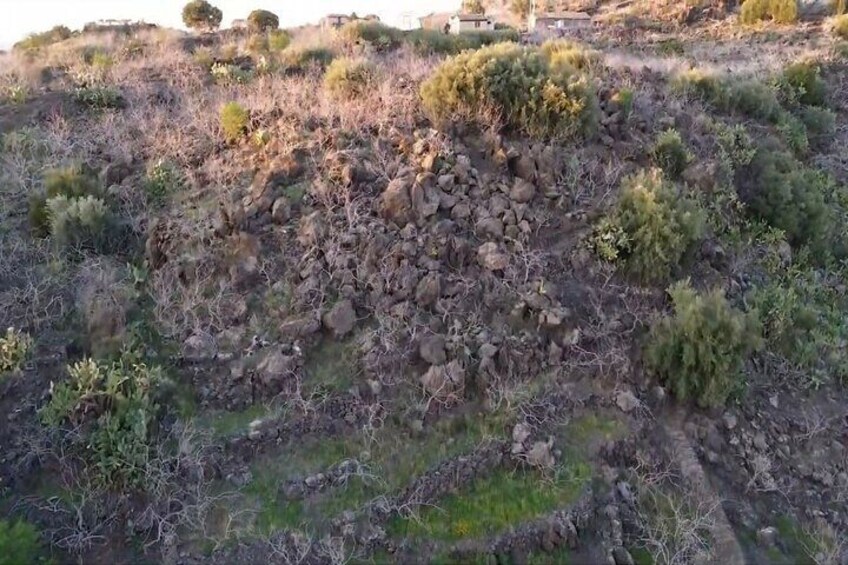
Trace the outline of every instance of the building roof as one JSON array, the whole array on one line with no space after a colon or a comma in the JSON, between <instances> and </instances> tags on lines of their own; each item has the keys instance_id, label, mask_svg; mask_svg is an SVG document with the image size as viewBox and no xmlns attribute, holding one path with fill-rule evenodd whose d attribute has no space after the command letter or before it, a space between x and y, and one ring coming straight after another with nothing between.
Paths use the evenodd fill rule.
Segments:
<instances>
[{"instance_id":1,"label":"building roof","mask_svg":"<svg viewBox=\"0 0 848 565\"><path fill-rule=\"evenodd\" d=\"M328 19L333 19L346 18L350 19L352 17L348 14L328 14L323 18Z\"/></svg>"},{"instance_id":2,"label":"building roof","mask_svg":"<svg viewBox=\"0 0 848 565\"><path fill-rule=\"evenodd\" d=\"M565 11L561 12L552 12L536 14L536 19L567 20L587 20L592 19L590 15L584 12L576 12Z\"/></svg>"},{"instance_id":3,"label":"building roof","mask_svg":"<svg viewBox=\"0 0 848 565\"><path fill-rule=\"evenodd\" d=\"M483 14L474 14L462 13L458 13L453 16L462 21L487 21L491 18Z\"/></svg>"}]
</instances>

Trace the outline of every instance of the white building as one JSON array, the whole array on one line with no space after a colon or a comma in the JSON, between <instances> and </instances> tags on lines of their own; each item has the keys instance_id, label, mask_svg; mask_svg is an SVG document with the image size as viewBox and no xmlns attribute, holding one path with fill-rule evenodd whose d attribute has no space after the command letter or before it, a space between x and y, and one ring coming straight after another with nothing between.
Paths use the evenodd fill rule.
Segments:
<instances>
[{"instance_id":1,"label":"white building","mask_svg":"<svg viewBox=\"0 0 848 565\"><path fill-rule=\"evenodd\" d=\"M449 21L451 34L459 34L464 32L485 31L490 31L494 30L494 21L488 16L480 14L454 14Z\"/></svg>"}]
</instances>

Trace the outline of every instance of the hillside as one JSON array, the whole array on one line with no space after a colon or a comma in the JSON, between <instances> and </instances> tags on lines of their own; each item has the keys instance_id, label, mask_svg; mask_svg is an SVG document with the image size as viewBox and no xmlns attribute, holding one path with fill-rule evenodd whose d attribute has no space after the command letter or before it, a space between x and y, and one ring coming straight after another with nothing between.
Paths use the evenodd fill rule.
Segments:
<instances>
[{"instance_id":1,"label":"hillside","mask_svg":"<svg viewBox=\"0 0 848 565\"><path fill-rule=\"evenodd\" d=\"M261 29L186 33L161 28L75 32L58 28L30 38L0 60L0 328L0 493L0 564L37 563L727 563L848 563L848 271L848 16L806 16L778 24L749 4L688 18L636 9L624 17L609 17L539 45L511 30L456 36L358 22L334 31L276 29L275 15L262 14Z\"/></svg>"}]
</instances>

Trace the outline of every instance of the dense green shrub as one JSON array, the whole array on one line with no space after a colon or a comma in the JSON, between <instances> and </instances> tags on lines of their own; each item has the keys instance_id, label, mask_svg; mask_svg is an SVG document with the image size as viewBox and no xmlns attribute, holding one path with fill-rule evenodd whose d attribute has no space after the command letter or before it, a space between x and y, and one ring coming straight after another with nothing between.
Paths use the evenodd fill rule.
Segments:
<instances>
[{"instance_id":1,"label":"dense green shrub","mask_svg":"<svg viewBox=\"0 0 848 565\"><path fill-rule=\"evenodd\" d=\"M740 12L740 21L745 24L752 24L766 20L770 20L782 24L795 23L798 19L798 4L797 0L744 0Z\"/></svg>"},{"instance_id":2,"label":"dense green shrub","mask_svg":"<svg viewBox=\"0 0 848 565\"><path fill-rule=\"evenodd\" d=\"M55 386L50 401L40 412L41 420L50 427L58 427L68 423L75 425L90 423L87 453L105 484L134 486L142 480L149 453L150 442L158 408L155 398L156 389L163 383L161 369L143 364L120 361L110 364L103 364L87 358L68 367L69 380Z\"/></svg>"},{"instance_id":3,"label":"dense green shrub","mask_svg":"<svg viewBox=\"0 0 848 565\"><path fill-rule=\"evenodd\" d=\"M271 30L275 30L279 28L279 19L277 15L267 10L259 9L251 12L248 17L247 20L248 29L253 33L263 33Z\"/></svg>"},{"instance_id":4,"label":"dense green shrub","mask_svg":"<svg viewBox=\"0 0 848 565\"><path fill-rule=\"evenodd\" d=\"M663 318L652 327L645 351L645 368L661 379L677 398L683 401L694 399L701 407L721 406L740 382L740 376L746 358L760 343L760 329L755 316L736 310L728 302L719 288L702 296L692 289L687 280L674 285L668 290L674 306L674 315Z\"/></svg>"},{"instance_id":5,"label":"dense green shrub","mask_svg":"<svg viewBox=\"0 0 848 565\"><path fill-rule=\"evenodd\" d=\"M848 14L842 14L833 19L832 30L834 34L838 37L842 39L848 39Z\"/></svg>"},{"instance_id":6,"label":"dense green shrub","mask_svg":"<svg viewBox=\"0 0 848 565\"><path fill-rule=\"evenodd\" d=\"M335 53L328 49L319 47L304 49L296 49L290 48L285 50L282 55L282 64L290 71L303 71L307 69L311 66L325 67L330 64L335 57Z\"/></svg>"},{"instance_id":7,"label":"dense green shrub","mask_svg":"<svg viewBox=\"0 0 848 565\"><path fill-rule=\"evenodd\" d=\"M89 195L73 198L61 195L47 200L46 204L49 223L50 235L54 242L59 248L73 250L91 250L99 252L107 252L114 242L113 219L109 208L101 198Z\"/></svg>"},{"instance_id":8,"label":"dense green shrub","mask_svg":"<svg viewBox=\"0 0 848 565\"><path fill-rule=\"evenodd\" d=\"M6 330L5 335L0 335L0 376L4 373L17 371L24 363L32 350L33 342L32 338L26 333L11 327Z\"/></svg>"},{"instance_id":9,"label":"dense green shrub","mask_svg":"<svg viewBox=\"0 0 848 565\"><path fill-rule=\"evenodd\" d=\"M384 51L398 47L402 39L402 31L379 22L365 21L360 20L348 22L337 31L338 38L342 45L349 49L359 46L368 45L378 50Z\"/></svg>"},{"instance_id":10,"label":"dense green shrub","mask_svg":"<svg viewBox=\"0 0 848 565\"><path fill-rule=\"evenodd\" d=\"M787 66L778 80L778 86L789 102L815 106L825 105L826 86L820 75L819 65L813 61L800 61Z\"/></svg>"},{"instance_id":11,"label":"dense green shrub","mask_svg":"<svg viewBox=\"0 0 848 565\"><path fill-rule=\"evenodd\" d=\"M442 63L422 86L421 93L424 106L436 121L452 119L486 119L486 112L496 112L508 127L536 136L569 137L593 132L597 122L597 103L593 86L584 74L575 69L562 67L552 69L547 58L536 49L522 47L507 42L460 54Z\"/></svg>"},{"instance_id":12,"label":"dense green shrub","mask_svg":"<svg viewBox=\"0 0 848 565\"><path fill-rule=\"evenodd\" d=\"M365 59L355 60L344 58L333 61L327 69L324 80L326 88L331 95L338 98L348 98L362 95L373 81L375 76L375 67Z\"/></svg>"},{"instance_id":13,"label":"dense green shrub","mask_svg":"<svg viewBox=\"0 0 848 565\"><path fill-rule=\"evenodd\" d=\"M248 84L254 77L254 70L245 69L237 65L218 62L211 65L209 70L210 74L217 83L222 84Z\"/></svg>"},{"instance_id":14,"label":"dense green shrub","mask_svg":"<svg viewBox=\"0 0 848 565\"><path fill-rule=\"evenodd\" d=\"M652 156L656 165L671 179L677 179L682 173L693 158L691 154L686 147L678 131L674 129L669 129L660 133L651 150Z\"/></svg>"},{"instance_id":15,"label":"dense green shrub","mask_svg":"<svg viewBox=\"0 0 848 565\"><path fill-rule=\"evenodd\" d=\"M220 111L220 125L225 137L228 142L235 142L242 138L247 131L249 120L249 111L236 102L229 102L222 107Z\"/></svg>"},{"instance_id":16,"label":"dense green shrub","mask_svg":"<svg viewBox=\"0 0 848 565\"><path fill-rule=\"evenodd\" d=\"M48 199L60 196L64 196L68 198L78 198L86 196L101 196L103 191L94 171L83 165L74 165L68 167L49 170L44 175L45 192L30 197L29 206L29 223L34 235L38 237L46 237L50 232L50 220L48 215L47 204Z\"/></svg>"},{"instance_id":17,"label":"dense green shrub","mask_svg":"<svg viewBox=\"0 0 848 565\"><path fill-rule=\"evenodd\" d=\"M678 264L683 255L701 236L704 224L703 212L694 202L678 194L674 185L663 179L661 171L655 169L641 172L624 180L620 199L614 211L597 226L590 244L600 256L607 260L621 263L627 273L644 282L663 280L669 277L674 266Z\"/></svg>"},{"instance_id":18,"label":"dense green shrub","mask_svg":"<svg viewBox=\"0 0 848 565\"><path fill-rule=\"evenodd\" d=\"M787 112L783 112L780 117L776 125L778 131L788 147L795 153L799 155L805 154L809 149L809 141L805 124L795 116Z\"/></svg>"},{"instance_id":19,"label":"dense green shrub","mask_svg":"<svg viewBox=\"0 0 848 565\"><path fill-rule=\"evenodd\" d=\"M677 75L673 83L674 87L685 95L696 97L708 102L715 103L723 99L725 95L724 85L721 79L715 74L698 69L691 69Z\"/></svg>"},{"instance_id":20,"label":"dense green shrub","mask_svg":"<svg viewBox=\"0 0 848 565\"><path fill-rule=\"evenodd\" d=\"M26 522L20 521L0 520L0 565L24 565L38 562L41 551L40 537L38 532L34 526Z\"/></svg>"},{"instance_id":21,"label":"dense green shrub","mask_svg":"<svg viewBox=\"0 0 848 565\"><path fill-rule=\"evenodd\" d=\"M422 55L454 55L468 49L477 49L484 46L504 42L517 41L519 37L518 33L513 30L483 31L477 32L467 32L457 35L443 33L437 30L427 29L417 29L406 33L403 37L404 43L410 45L415 52Z\"/></svg>"},{"instance_id":22,"label":"dense green shrub","mask_svg":"<svg viewBox=\"0 0 848 565\"><path fill-rule=\"evenodd\" d=\"M75 100L80 104L91 109L97 110L116 109L122 109L126 106L126 102L121 92L117 89L113 87L99 86L89 86L85 87L77 88L74 93Z\"/></svg>"},{"instance_id":23,"label":"dense green shrub","mask_svg":"<svg viewBox=\"0 0 848 565\"><path fill-rule=\"evenodd\" d=\"M182 11L182 18L185 25L189 28L199 30L209 31L219 28L223 15L221 10L213 6L205 0L192 0L185 5Z\"/></svg>"},{"instance_id":24,"label":"dense green shrub","mask_svg":"<svg viewBox=\"0 0 848 565\"><path fill-rule=\"evenodd\" d=\"M829 247L833 218L825 199L826 192L830 190L830 180L820 172L804 167L790 154L768 143L758 148L750 164L737 172L737 187L740 197L746 204L750 212L770 225L783 231L791 244L796 245L807 244L823 252Z\"/></svg>"}]
</instances>

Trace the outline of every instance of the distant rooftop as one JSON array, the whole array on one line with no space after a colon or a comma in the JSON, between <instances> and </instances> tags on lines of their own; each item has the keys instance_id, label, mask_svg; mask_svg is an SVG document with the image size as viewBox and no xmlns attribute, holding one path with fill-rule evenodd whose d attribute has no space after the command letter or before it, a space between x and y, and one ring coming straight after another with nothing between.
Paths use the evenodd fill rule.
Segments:
<instances>
[{"instance_id":1,"label":"distant rooftop","mask_svg":"<svg viewBox=\"0 0 848 565\"><path fill-rule=\"evenodd\" d=\"M474 14L462 13L458 13L453 16L458 18L463 21L485 21L491 18L483 14Z\"/></svg>"},{"instance_id":2,"label":"distant rooftop","mask_svg":"<svg viewBox=\"0 0 848 565\"><path fill-rule=\"evenodd\" d=\"M537 19L581 19L591 19L590 15L584 12L579 12L564 11L560 12L551 12L535 14Z\"/></svg>"}]
</instances>

